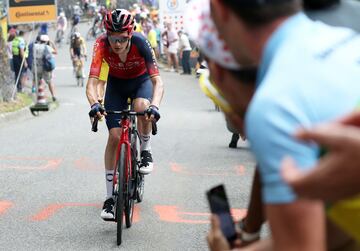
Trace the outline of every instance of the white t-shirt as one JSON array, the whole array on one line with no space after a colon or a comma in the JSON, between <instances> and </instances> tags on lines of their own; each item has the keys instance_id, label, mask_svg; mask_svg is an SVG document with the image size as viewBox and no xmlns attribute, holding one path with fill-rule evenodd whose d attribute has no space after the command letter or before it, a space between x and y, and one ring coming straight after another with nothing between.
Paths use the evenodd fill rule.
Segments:
<instances>
[{"instance_id":1,"label":"white t-shirt","mask_svg":"<svg viewBox=\"0 0 360 251\"><path fill-rule=\"evenodd\" d=\"M180 38L179 49L182 49L184 51L191 51L190 41L189 40L186 34L182 34Z\"/></svg>"}]
</instances>

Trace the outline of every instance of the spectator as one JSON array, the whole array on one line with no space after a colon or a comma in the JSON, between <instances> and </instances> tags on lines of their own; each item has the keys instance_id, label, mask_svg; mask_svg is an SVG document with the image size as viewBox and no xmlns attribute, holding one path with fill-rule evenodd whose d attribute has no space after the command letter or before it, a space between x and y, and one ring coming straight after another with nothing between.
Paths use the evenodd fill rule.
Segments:
<instances>
[{"instance_id":1,"label":"spectator","mask_svg":"<svg viewBox=\"0 0 360 251\"><path fill-rule=\"evenodd\" d=\"M13 64L15 75L15 83L17 87L17 92L22 92L23 85L25 82L25 76L27 65L26 59L28 51L26 48L27 47L25 39L24 38L23 39L24 33L23 31L19 31L18 37L17 35L12 42L12 46Z\"/></svg>"},{"instance_id":2,"label":"spectator","mask_svg":"<svg viewBox=\"0 0 360 251\"><path fill-rule=\"evenodd\" d=\"M34 44L36 43L40 43L40 35L37 35L36 40L30 43L28 49L29 47L29 53L27 58L27 62L29 70L32 72L34 72L32 68L33 68L34 52ZM33 78L33 82L32 91L34 94L36 91L36 87L35 78Z\"/></svg>"},{"instance_id":3,"label":"spectator","mask_svg":"<svg viewBox=\"0 0 360 251\"><path fill-rule=\"evenodd\" d=\"M235 115L234 110L239 111L246 111L255 89L256 69L242 69L234 59L232 55L227 49L223 41L219 39L218 33L210 18L209 0L193 1L189 7L184 17L185 21L185 26L192 41L197 41L198 45L203 53L203 57L205 57L210 71L210 81L206 85L208 88L209 96L221 109L225 113L228 123L244 136L243 130L244 112ZM264 221L264 216L262 209L259 173L256 171L254 176L251 196L249 204L247 217L241 221L241 234L239 234L239 238L236 242L241 246L247 245L252 242L258 240L260 236L259 232ZM233 93L240 94L228 96L226 101L215 89L223 88L232 88ZM200 83L205 82L201 80L204 76L200 77ZM204 30L204 24L208 25ZM208 240L212 243L214 241ZM198 19L193 17L199 17Z\"/></svg>"},{"instance_id":4,"label":"spectator","mask_svg":"<svg viewBox=\"0 0 360 251\"><path fill-rule=\"evenodd\" d=\"M40 29L39 34L42 35L47 35L48 33L48 23L43 23L40 25Z\"/></svg>"},{"instance_id":5,"label":"spectator","mask_svg":"<svg viewBox=\"0 0 360 251\"><path fill-rule=\"evenodd\" d=\"M40 38L40 42L34 44L34 48L35 52L34 53L35 57L34 64L36 64L36 68L37 78L39 82L41 78L42 79L48 84L49 88L49 90L52 96L52 100L55 102L56 101L54 83L53 85L52 78L52 71L46 71L43 66L43 59L45 55L49 54L53 54L54 52L53 48L49 45L49 39L48 35L41 35ZM35 74L35 67L33 67L33 74Z\"/></svg>"},{"instance_id":6,"label":"spectator","mask_svg":"<svg viewBox=\"0 0 360 251\"><path fill-rule=\"evenodd\" d=\"M9 64L12 71L14 71L13 60L12 47L12 43L16 36L16 30L12 28L9 31L7 42L7 53L9 61Z\"/></svg>"},{"instance_id":7,"label":"spectator","mask_svg":"<svg viewBox=\"0 0 360 251\"><path fill-rule=\"evenodd\" d=\"M158 21L154 20L156 21L153 21L154 27L154 29L156 33L156 38L158 46L158 50L157 48L158 54L158 58L156 59L160 59L161 47L161 32Z\"/></svg>"},{"instance_id":8,"label":"spectator","mask_svg":"<svg viewBox=\"0 0 360 251\"><path fill-rule=\"evenodd\" d=\"M179 38L179 53L183 69L183 72L180 74L184 74L191 75L190 58L191 48L189 39L186 34L182 31L181 30L178 32Z\"/></svg>"},{"instance_id":9,"label":"spectator","mask_svg":"<svg viewBox=\"0 0 360 251\"><path fill-rule=\"evenodd\" d=\"M177 54L178 50L178 37L175 30L174 30L172 25L171 23L167 23L166 38L166 43L168 55L168 66L170 71L174 71L172 70L172 66L177 73L178 71L178 58Z\"/></svg>"},{"instance_id":10,"label":"spectator","mask_svg":"<svg viewBox=\"0 0 360 251\"><path fill-rule=\"evenodd\" d=\"M251 234L246 236L256 236L257 230L258 232L263 222L262 214L261 210L262 206L258 203L261 201L261 195L259 192L260 182L258 181L259 177L258 173L256 172L254 180L248 212L248 216L242 220L241 228ZM201 14L197 13L191 13L190 16L192 19L190 26L192 31L197 30L196 28L197 22L194 22L193 17L196 16L202 16L202 21L209 25L208 21L204 17L204 13ZM340 245L334 245L334 238L337 239L335 244L344 244L343 239L339 238L339 232L336 233L336 238L329 236L329 250L333 250L332 248ZM207 33L201 30L202 35L208 38L210 44L217 44L211 39L209 39ZM312 189L307 188L304 186L301 188L306 190L309 195ZM242 121L237 123L238 127L242 128ZM217 48L216 46L213 50L214 50L216 55ZM206 3L202 3L201 6L206 6ZM327 190L329 195L332 190ZM232 89L232 93L236 91L236 89ZM348 239L345 235L345 241L348 241ZM204 8L193 8L196 9L200 9L204 10ZM332 229L331 225L329 228L330 223L327 228ZM243 93L243 91L239 91L236 93ZM198 41L198 38L194 39ZM224 81L221 81L222 84ZM312 185L315 186L315 183ZM267 242L268 245L270 242Z\"/></svg>"},{"instance_id":11,"label":"spectator","mask_svg":"<svg viewBox=\"0 0 360 251\"><path fill-rule=\"evenodd\" d=\"M145 15L145 17L141 17L141 21L140 23L142 27L143 34L146 38L148 34L151 29L152 29L153 25L151 20Z\"/></svg>"},{"instance_id":12,"label":"spectator","mask_svg":"<svg viewBox=\"0 0 360 251\"><path fill-rule=\"evenodd\" d=\"M358 101L359 86L353 82L360 77L356 63L359 56L353 52L359 51L360 42L351 29L335 29L323 24L312 22L300 12L300 1L293 0L271 1L259 1L211 0L212 14L218 29L240 64L248 66L255 65L261 62L256 91L246 116L246 135L250 141L252 150L258 161L262 180L265 208L272 232L274 246L276 250L325 250L324 215L322 202L298 199L280 177L280 162L285 155L291 155L301 167L310 168L316 161L319 150L318 146L308 145L295 140L292 135L299 126L307 127L319 122L327 121L353 109ZM230 88L221 88L225 96L232 96ZM332 100L334 96L342 101L334 106ZM321 72L332 73L336 68L336 74L329 76ZM338 64L343 66L339 71ZM339 84L346 82L347 86ZM326 94L320 90L327 90ZM291 221L291 228L287 227Z\"/></svg>"},{"instance_id":13,"label":"spectator","mask_svg":"<svg viewBox=\"0 0 360 251\"><path fill-rule=\"evenodd\" d=\"M155 55L158 60L159 56L159 52L158 50L157 35L155 30L152 25L147 35L147 38L150 43L151 46L154 51Z\"/></svg>"}]
</instances>

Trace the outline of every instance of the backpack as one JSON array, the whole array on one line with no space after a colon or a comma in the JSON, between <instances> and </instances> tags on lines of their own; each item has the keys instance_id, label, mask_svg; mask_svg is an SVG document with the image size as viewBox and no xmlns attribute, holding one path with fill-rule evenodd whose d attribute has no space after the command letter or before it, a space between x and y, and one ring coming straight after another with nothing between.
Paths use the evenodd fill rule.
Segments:
<instances>
[{"instance_id":1,"label":"backpack","mask_svg":"<svg viewBox=\"0 0 360 251\"><path fill-rule=\"evenodd\" d=\"M45 47L44 53L42 58L43 64L43 69L48 72L50 72L54 70L55 68L55 59L51 52Z\"/></svg>"}]
</instances>

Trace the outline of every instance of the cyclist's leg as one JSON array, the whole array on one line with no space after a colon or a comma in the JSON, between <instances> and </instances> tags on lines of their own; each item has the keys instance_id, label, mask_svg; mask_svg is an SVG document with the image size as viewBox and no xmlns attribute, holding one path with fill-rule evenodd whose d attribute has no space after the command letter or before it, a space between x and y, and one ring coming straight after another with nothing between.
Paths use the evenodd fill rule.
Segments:
<instances>
[{"instance_id":1,"label":"cyclist's leg","mask_svg":"<svg viewBox=\"0 0 360 251\"><path fill-rule=\"evenodd\" d=\"M80 70L79 70L81 73L81 78L85 78L84 65L84 56L82 55L81 54L80 59L81 63L79 67L80 67Z\"/></svg>"},{"instance_id":2,"label":"cyclist's leg","mask_svg":"<svg viewBox=\"0 0 360 251\"><path fill-rule=\"evenodd\" d=\"M145 117L138 117L138 129L141 140L140 153L141 151L141 164L140 171L144 174L150 173L153 169L153 164L151 152L150 136L151 134L151 123L145 120ZM150 104L152 97L153 90L153 86L150 78L146 78L146 79L142 81L138 88L134 98L134 108L136 112L141 112L147 109Z\"/></svg>"},{"instance_id":3,"label":"cyclist's leg","mask_svg":"<svg viewBox=\"0 0 360 251\"><path fill-rule=\"evenodd\" d=\"M106 118L106 122L109 132L109 134L105 151L104 162L105 160L105 179L107 195L104 204L103 209L101 213L101 217L106 220L114 218L114 213L113 209L114 201L112 197L113 187L113 171L115 167L116 155L116 151L117 147L120 137L121 132L119 123L120 117L119 115L108 115ZM112 81L110 80L106 91L105 98L105 108L108 110L121 110L126 109L127 103L127 98L122 98L119 91L116 87L116 81Z\"/></svg>"}]
</instances>

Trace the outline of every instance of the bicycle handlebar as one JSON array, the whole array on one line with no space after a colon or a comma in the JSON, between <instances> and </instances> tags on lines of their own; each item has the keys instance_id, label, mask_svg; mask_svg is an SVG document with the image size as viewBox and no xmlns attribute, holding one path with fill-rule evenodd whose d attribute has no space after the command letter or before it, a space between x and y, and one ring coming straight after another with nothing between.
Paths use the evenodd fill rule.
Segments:
<instances>
[{"instance_id":1,"label":"bicycle handlebar","mask_svg":"<svg viewBox=\"0 0 360 251\"><path fill-rule=\"evenodd\" d=\"M127 110L125 111L117 111L107 110L109 111L104 111L108 114L106 115L115 114L119 114L125 116L145 116L145 112L136 112ZM96 115L94 118L94 120L92 123L92 130L93 132L97 132L98 130L98 123L99 119ZM152 126L152 135L156 135L157 133L157 126L156 122L152 121L151 120Z\"/></svg>"}]
</instances>

